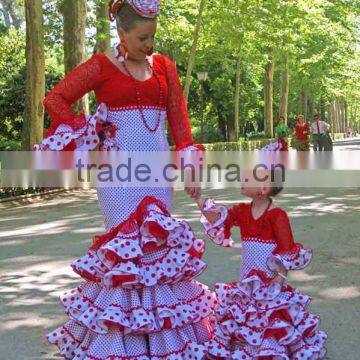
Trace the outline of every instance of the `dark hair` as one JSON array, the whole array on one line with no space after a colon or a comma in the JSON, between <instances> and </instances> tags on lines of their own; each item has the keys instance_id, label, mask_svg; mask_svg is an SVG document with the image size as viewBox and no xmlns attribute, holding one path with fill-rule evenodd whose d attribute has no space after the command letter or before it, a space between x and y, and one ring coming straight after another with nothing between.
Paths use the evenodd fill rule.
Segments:
<instances>
[{"instance_id":1,"label":"dark hair","mask_svg":"<svg viewBox=\"0 0 360 360\"><path fill-rule=\"evenodd\" d=\"M271 174L272 180L271 187L269 195L269 197L274 197L280 193L283 189L283 184L285 179L284 176L285 176L284 169L282 169L282 171L277 168L275 168L272 172L272 176Z\"/></svg>"},{"instance_id":2,"label":"dark hair","mask_svg":"<svg viewBox=\"0 0 360 360\"><path fill-rule=\"evenodd\" d=\"M283 187L281 186L274 186L276 187L272 187L269 194L269 197L274 197L278 195L283 189Z\"/></svg>"},{"instance_id":3,"label":"dark hair","mask_svg":"<svg viewBox=\"0 0 360 360\"><path fill-rule=\"evenodd\" d=\"M120 9L116 17L116 23L118 28L122 28L125 32L129 31L135 27L136 22L148 22L156 20L156 18L150 18L144 17L140 15L133 9L131 5L127 4L124 4Z\"/></svg>"}]
</instances>

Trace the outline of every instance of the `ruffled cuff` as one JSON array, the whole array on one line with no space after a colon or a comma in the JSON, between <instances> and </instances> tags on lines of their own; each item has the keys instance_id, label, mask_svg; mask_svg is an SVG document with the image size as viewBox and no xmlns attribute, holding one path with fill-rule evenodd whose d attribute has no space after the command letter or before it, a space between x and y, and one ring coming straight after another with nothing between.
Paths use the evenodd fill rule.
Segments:
<instances>
[{"instance_id":1,"label":"ruffled cuff","mask_svg":"<svg viewBox=\"0 0 360 360\"><path fill-rule=\"evenodd\" d=\"M106 104L101 103L93 116L85 115L78 115L74 120L74 124L71 126L67 124L60 124L51 135L46 135L44 139L38 144L34 145L33 150L38 151L44 151L48 150L57 151L71 151L75 150L80 151L89 151L94 150L100 145L99 150L119 150L114 139L116 130L113 125L107 122L107 111Z\"/></svg>"},{"instance_id":2,"label":"ruffled cuff","mask_svg":"<svg viewBox=\"0 0 360 360\"><path fill-rule=\"evenodd\" d=\"M272 256L268 258L267 263L268 268L272 271L277 272L281 270L281 265L287 270L298 270L303 269L308 266L312 259L313 254L311 249L307 248L303 248L301 244L295 243L293 249L289 251L285 252L275 252Z\"/></svg>"},{"instance_id":3,"label":"ruffled cuff","mask_svg":"<svg viewBox=\"0 0 360 360\"><path fill-rule=\"evenodd\" d=\"M176 169L189 169L189 166L193 167L193 168L198 175L200 169L200 165L204 159L204 155L205 149L203 145L192 143L194 144L185 144L176 146L175 151L175 157Z\"/></svg>"},{"instance_id":4,"label":"ruffled cuff","mask_svg":"<svg viewBox=\"0 0 360 360\"><path fill-rule=\"evenodd\" d=\"M216 205L214 199L210 197L205 200L202 210L204 211L208 211L216 213L220 215L220 217L215 223L211 224L202 213L200 220L203 226L205 231L215 244L225 247L234 247L234 242L228 234L228 232L224 223L228 216L228 211L226 207L222 205Z\"/></svg>"}]
</instances>

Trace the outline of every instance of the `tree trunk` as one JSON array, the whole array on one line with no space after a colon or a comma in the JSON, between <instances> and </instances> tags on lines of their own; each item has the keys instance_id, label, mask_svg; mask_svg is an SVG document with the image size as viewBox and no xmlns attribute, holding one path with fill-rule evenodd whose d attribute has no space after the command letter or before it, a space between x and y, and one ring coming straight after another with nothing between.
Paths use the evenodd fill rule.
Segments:
<instances>
[{"instance_id":1,"label":"tree trunk","mask_svg":"<svg viewBox=\"0 0 360 360\"><path fill-rule=\"evenodd\" d=\"M97 29L96 38L96 43L94 53L104 53L109 50L111 46L111 42L110 23L108 16L108 0L96 0L96 31Z\"/></svg>"},{"instance_id":2,"label":"tree trunk","mask_svg":"<svg viewBox=\"0 0 360 360\"><path fill-rule=\"evenodd\" d=\"M344 112L345 122L345 126L348 127L350 126L349 121L348 109L348 105L346 100L345 98L343 99L344 105Z\"/></svg>"},{"instance_id":3,"label":"tree trunk","mask_svg":"<svg viewBox=\"0 0 360 360\"><path fill-rule=\"evenodd\" d=\"M335 132L338 133L340 132L340 125L339 127L340 121L340 116L339 105L337 100L335 100L334 103L335 119Z\"/></svg>"},{"instance_id":4,"label":"tree trunk","mask_svg":"<svg viewBox=\"0 0 360 360\"><path fill-rule=\"evenodd\" d=\"M227 118L228 137L228 141L233 142L239 141L238 140L236 137L236 130L234 126L234 113L230 113Z\"/></svg>"},{"instance_id":5,"label":"tree trunk","mask_svg":"<svg viewBox=\"0 0 360 360\"><path fill-rule=\"evenodd\" d=\"M86 0L64 0L63 6L64 24L64 58L65 72L66 74L74 68L86 60L85 43L85 37L86 19L87 11ZM88 112L88 97L86 95L74 105L74 111L79 112Z\"/></svg>"},{"instance_id":6,"label":"tree trunk","mask_svg":"<svg viewBox=\"0 0 360 360\"><path fill-rule=\"evenodd\" d=\"M239 54L237 61L236 76L236 80L235 99L235 109L234 124L236 141L238 141L239 137L239 114L240 94L240 86L241 66L241 55Z\"/></svg>"},{"instance_id":7,"label":"tree trunk","mask_svg":"<svg viewBox=\"0 0 360 360\"><path fill-rule=\"evenodd\" d=\"M268 62L265 67L265 73L264 96L264 125L265 135L272 138L274 136L273 121L273 87L274 67L274 63L272 53L269 53Z\"/></svg>"},{"instance_id":8,"label":"tree trunk","mask_svg":"<svg viewBox=\"0 0 360 360\"><path fill-rule=\"evenodd\" d=\"M25 103L24 122L22 132L22 151L31 150L33 145L40 142L43 136L43 125L44 109L42 103L45 93L45 67L44 44L43 12L42 9L42 0L25 0L26 32L26 94Z\"/></svg>"},{"instance_id":9,"label":"tree trunk","mask_svg":"<svg viewBox=\"0 0 360 360\"><path fill-rule=\"evenodd\" d=\"M313 100L310 96L308 97L307 98L307 117L308 117L310 121L312 121L314 113L314 105Z\"/></svg>"},{"instance_id":10,"label":"tree trunk","mask_svg":"<svg viewBox=\"0 0 360 360\"><path fill-rule=\"evenodd\" d=\"M325 108L325 102L323 98L321 98L320 101L319 106L319 110L320 114L324 120L326 119Z\"/></svg>"},{"instance_id":11,"label":"tree trunk","mask_svg":"<svg viewBox=\"0 0 360 360\"><path fill-rule=\"evenodd\" d=\"M281 76L281 88L280 101L279 112L279 116L283 116L285 120L286 125L287 123L288 113L288 109L289 87L289 82L288 61L288 53L284 51L283 58Z\"/></svg>"},{"instance_id":12,"label":"tree trunk","mask_svg":"<svg viewBox=\"0 0 360 360\"><path fill-rule=\"evenodd\" d=\"M330 103L328 106L328 110L329 122L331 126L331 130L332 136L334 139L335 127L335 119L334 114L333 103Z\"/></svg>"},{"instance_id":13,"label":"tree trunk","mask_svg":"<svg viewBox=\"0 0 360 360\"><path fill-rule=\"evenodd\" d=\"M200 2L198 17L196 26L192 45L190 52L188 63L187 71L184 89L184 96L186 101L188 101L188 99L190 88L191 77L193 69L195 62L195 60L197 45L200 35L202 23L203 13L205 8L206 2L206 0L201 0L201 4Z\"/></svg>"},{"instance_id":14,"label":"tree trunk","mask_svg":"<svg viewBox=\"0 0 360 360\"><path fill-rule=\"evenodd\" d=\"M304 86L302 86L300 92L300 113L304 115L307 120L307 96L305 91Z\"/></svg>"},{"instance_id":15,"label":"tree trunk","mask_svg":"<svg viewBox=\"0 0 360 360\"><path fill-rule=\"evenodd\" d=\"M221 136L221 140L225 142L227 141L227 140L226 121L225 121L222 110L218 108L217 107L218 127L220 131Z\"/></svg>"},{"instance_id":16,"label":"tree trunk","mask_svg":"<svg viewBox=\"0 0 360 360\"><path fill-rule=\"evenodd\" d=\"M339 107L341 115L340 120L341 118L341 123L340 121L341 127L340 132L343 133L345 133L346 124L345 113L345 103L344 98L340 98L342 99L339 99Z\"/></svg>"}]
</instances>

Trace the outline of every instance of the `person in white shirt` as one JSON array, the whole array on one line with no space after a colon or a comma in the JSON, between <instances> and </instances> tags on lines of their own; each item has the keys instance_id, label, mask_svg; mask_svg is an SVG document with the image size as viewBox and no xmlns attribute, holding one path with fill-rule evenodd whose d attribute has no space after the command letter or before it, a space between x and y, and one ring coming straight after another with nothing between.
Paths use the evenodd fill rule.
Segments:
<instances>
[{"instance_id":1,"label":"person in white shirt","mask_svg":"<svg viewBox=\"0 0 360 360\"><path fill-rule=\"evenodd\" d=\"M315 114L313 118L314 118L314 122L311 125L313 144L314 151L323 151L324 147L324 134L325 136L327 130L330 128L330 124L329 124L322 120L319 114Z\"/></svg>"}]
</instances>

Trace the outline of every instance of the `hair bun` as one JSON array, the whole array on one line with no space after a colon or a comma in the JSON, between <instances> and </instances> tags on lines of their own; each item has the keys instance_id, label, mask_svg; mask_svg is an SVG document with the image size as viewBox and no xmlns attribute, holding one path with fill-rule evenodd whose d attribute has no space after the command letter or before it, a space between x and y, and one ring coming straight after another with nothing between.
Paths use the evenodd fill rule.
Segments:
<instances>
[{"instance_id":1,"label":"hair bun","mask_svg":"<svg viewBox=\"0 0 360 360\"><path fill-rule=\"evenodd\" d=\"M109 0L109 17L111 21L115 20L122 6L126 4L130 5L134 10L138 14L143 17L151 18L155 18L160 12L160 0Z\"/></svg>"},{"instance_id":2,"label":"hair bun","mask_svg":"<svg viewBox=\"0 0 360 360\"><path fill-rule=\"evenodd\" d=\"M109 3L109 17L111 21L114 21L119 12L121 7L125 5L125 0L110 0Z\"/></svg>"}]
</instances>

